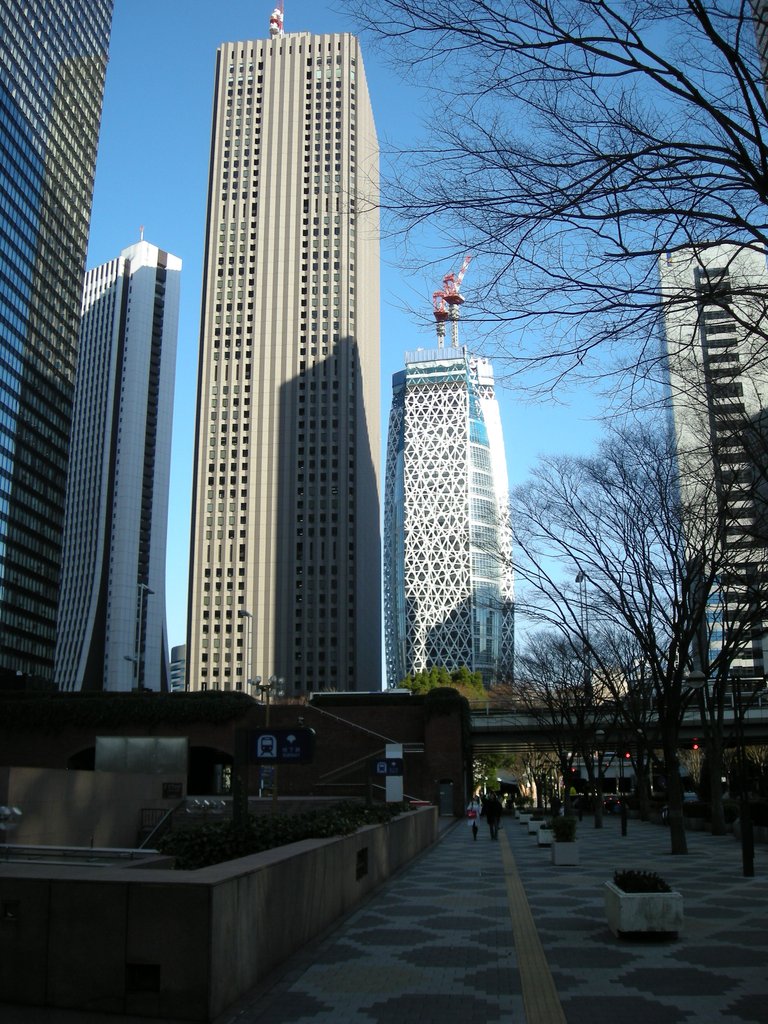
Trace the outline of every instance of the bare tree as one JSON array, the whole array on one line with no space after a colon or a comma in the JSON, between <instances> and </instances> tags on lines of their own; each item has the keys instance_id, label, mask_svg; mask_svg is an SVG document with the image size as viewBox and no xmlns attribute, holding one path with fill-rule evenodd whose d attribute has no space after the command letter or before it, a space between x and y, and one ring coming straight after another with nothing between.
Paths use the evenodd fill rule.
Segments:
<instances>
[{"instance_id":1,"label":"bare tree","mask_svg":"<svg viewBox=\"0 0 768 1024\"><path fill-rule=\"evenodd\" d=\"M663 4L650 0L480 0L464 6L431 0L347 0L363 31L379 43L401 72L430 85L429 138L419 152L395 155L386 204L411 229L429 222L460 252L470 250L480 256L473 268L473 303L481 318L504 327L497 337L496 363L505 355L516 369L548 361L550 387L564 375L617 367L633 381L657 374L659 301L656 264L661 253L683 246L733 242L764 251L768 240L768 115L752 10L748 0L679 0ZM541 331L541 347L531 353L531 337Z\"/></svg>"},{"instance_id":2,"label":"bare tree","mask_svg":"<svg viewBox=\"0 0 768 1024\"><path fill-rule=\"evenodd\" d=\"M650 816L653 770L664 770L656 752L661 744L657 717L654 710L654 690L642 648L633 635L625 628L613 626L607 627L598 619L589 635L589 644L599 647L599 662L612 668L605 675L607 685L616 703L618 713L617 720L625 753L630 753L630 764L634 770L637 796L641 820L648 821Z\"/></svg>"},{"instance_id":3,"label":"bare tree","mask_svg":"<svg viewBox=\"0 0 768 1024\"><path fill-rule=\"evenodd\" d=\"M612 668L597 637L607 630L624 631L637 646L652 699L667 780L672 853L686 853L678 754L680 727L694 694L689 681L695 652L715 597L727 593L725 602L734 610L728 627L710 649L710 671L727 668L742 649L757 616L765 615L765 589L745 589L738 569L739 550L729 543L727 525L728 503L723 501L710 470L695 487L682 488L676 449L668 435L638 428L613 431L593 458L549 458L541 461L531 482L514 493L512 504L518 576L532 591L530 612L539 620L581 637L593 663L605 674ZM578 576L588 580L588 594L577 592L571 580ZM590 601L588 623L583 613L584 600ZM571 575L563 578L562 565L572 566Z\"/></svg>"},{"instance_id":4,"label":"bare tree","mask_svg":"<svg viewBox=\"0 0 768 1024\"><path fill-rule=\"evenodd\" d=\"M559 772L566 778L576 756L580 756L585 766L589 790L595 805L595 827L601 827L603 816L603 785L607 737L615 734L617 707L610 689L599 672L585 675L582 644L560 632L551 629L542 631L529 638L518 658L518 672L516 680L510 686L516 705L534 720L556 754ZM570 812L570 795L566 786L566 808Z\"/></svg>"}]
</instances>

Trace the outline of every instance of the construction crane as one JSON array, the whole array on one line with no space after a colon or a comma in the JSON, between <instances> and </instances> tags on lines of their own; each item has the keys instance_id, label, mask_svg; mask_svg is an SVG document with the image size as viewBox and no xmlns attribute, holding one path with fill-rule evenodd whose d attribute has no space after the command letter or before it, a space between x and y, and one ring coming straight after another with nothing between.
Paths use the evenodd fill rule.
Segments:
<instances>
[{"instance_id":1,"label":"construction crane","mask_svg":"<svg viewBox=\"0 0 768 1024\"><path fill-rule=\"evenodd\" d=\"M284 34L283 25L284 27L284 0L280 0L279 5L272 12L269 21L269 33L271 38L281 38Z\"/></svg>"},{"instance_id":2,"label":"construction crane","mask_svg":"<svg viewBox=\"0 0 768 1024\"><path fill-rule=\"evenodd\" d=\"M446 322L450 320L452 325L451 336L452 347L458 348L458 331L459 307L465 301L460 292L460 286L472 258L471 254L466 254L460 269L457 273L450 272L443 277L443 289L433 293L433 310L436 322L438 347L442 348L444 344Z\"/></svg>"}]
</instances>

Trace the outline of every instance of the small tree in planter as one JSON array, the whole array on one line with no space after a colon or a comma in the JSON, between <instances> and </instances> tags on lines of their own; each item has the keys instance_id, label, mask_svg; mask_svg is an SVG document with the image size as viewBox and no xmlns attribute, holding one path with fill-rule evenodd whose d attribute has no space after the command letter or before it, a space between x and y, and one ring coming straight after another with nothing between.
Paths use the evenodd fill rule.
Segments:
<instances>
[{"instance_id":1,"label":"small tree in planter","mask_svg":"<svg viewBox=\"0 0 768 1024\"><path fill-rule=\"evenodd\" d=\"M544 823L543 814L539 811L534 811L528 822L528 833L531 834L537 835Z\"/></svg>"},{"instance_id":2,"label":"small tree in planter","mask_svg":"<svg viewBox=\"0 0 768 1024\"><path fill-rule=\"evenodd\" d=\"M552 863L559 866L576 866L579 862L579 851L575 841L577 819L573 817L558 817L552 818L552 828L554 841L551 846L552 854Z\"/></svg>"},{"instance_id":3,"label":"small tree in planter","mask_svg":"<svg viewBox=\"0 0 768 1024\"><path fill-rule=\"evenodd\" d=\"M681 894L672 890L668 883L655 872L634 870L615 871L613 882L605 882L605 904L609 927L616 937L640 933L656 934L661 937L676 936L683 924L683 899Z\"/></svg>"}]
</instances>

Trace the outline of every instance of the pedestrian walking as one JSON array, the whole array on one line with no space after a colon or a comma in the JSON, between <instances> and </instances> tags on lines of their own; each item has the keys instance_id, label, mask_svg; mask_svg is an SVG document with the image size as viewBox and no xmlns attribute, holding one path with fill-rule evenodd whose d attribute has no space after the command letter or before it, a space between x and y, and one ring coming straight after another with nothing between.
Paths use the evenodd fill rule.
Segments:
<instances>
[{"instance_id":1,"label":"pedestrian walking","mask_svg":"<svg viewBox=\"0 0 768 1024\"><path fill-rule=\"evenodd\" d=\"M473 839L477 841L478 829L478 820L480 816L482 806L478 797L474 795L467 807L467 821L473 835Z\"/></svg>"},{"instance_id":2,"label":"pedestrian walking","mask_svg":"<svg viewBox=\"0 0 768 1024\"><path fill-rule=\"evenodd\" d=\"M485 805L485 813L489 828L490 836L492 840L498 839L498 831L503 809L497 794L492 793Z\"/></svg>"}]
</instances>

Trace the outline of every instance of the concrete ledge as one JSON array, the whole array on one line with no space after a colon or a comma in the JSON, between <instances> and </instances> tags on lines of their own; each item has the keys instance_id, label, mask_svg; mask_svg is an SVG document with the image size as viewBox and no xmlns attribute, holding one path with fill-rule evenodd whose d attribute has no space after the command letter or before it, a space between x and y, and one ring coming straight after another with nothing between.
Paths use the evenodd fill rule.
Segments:
<instances>
[{"instance_id":1,"label":"concrete ledge","mask_svg":"<svg viewBox=\"0 0 768 1024\"><path fill-rule=\"evenodd\" d=\"M147 868L141 871L5 863L0 868L0 1002L194 1021L210 1021L261 980L272 969L354 907L401 866L437 840L437 808L428 806L402 815L386 825L366 827L349 836L322 840L308 840L196 871L178 872Z\"/></svg>"}]
</instances>

